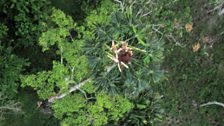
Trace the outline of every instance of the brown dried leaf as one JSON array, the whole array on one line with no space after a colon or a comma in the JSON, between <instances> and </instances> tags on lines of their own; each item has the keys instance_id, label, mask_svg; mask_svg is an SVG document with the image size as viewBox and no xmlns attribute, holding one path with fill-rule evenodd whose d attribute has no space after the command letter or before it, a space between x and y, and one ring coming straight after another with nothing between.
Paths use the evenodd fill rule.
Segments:
<instances>
[{"instance_id":1,"label":"brown dried leaf","mask_svg":"<svg viewBox=\"0 0 224 126\"><path fill-rule=\"evenodd\" d=\"M187 32L191 32L193 29L193 24L187 23L185 26L185 28Z\"/></svg>"},{"instance_id":2,"label":"brown dried leaf","mask_svg":"<svg viewBox=\"0 0 224 126\"><path fill-rule=\"evenodd\" d=\"M194 44L192 48L193 48L193 52L197 52L200 48L201 46L199 42L198 42Z\"/></svg>"}]
</instances>

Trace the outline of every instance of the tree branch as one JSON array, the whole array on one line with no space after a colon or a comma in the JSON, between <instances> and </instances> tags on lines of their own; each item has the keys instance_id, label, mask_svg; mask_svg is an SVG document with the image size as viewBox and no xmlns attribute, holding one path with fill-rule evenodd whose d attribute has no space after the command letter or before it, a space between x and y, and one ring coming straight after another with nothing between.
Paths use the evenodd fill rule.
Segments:
<instances>
[{"instance_id":1,"label":"tree branch","mask_svg":"<svg viewBox=\"0 0 224 126\"><path fill-rule=\"evenodd\" d=\"M7 96L4 96L0 91L0 106L1 104L0 109L0 120L3 120L4 119L4 115L7 114L11 113L12 112L22 112L21 108L21 104L18 102L16 102L7 98Z\"/></svg>"},{"instance_id":2,"label":"tree branch","mask_svg":"<svg viewBox=\"0 0 224 126\"><path fill-rule=\"evenodd\" d=\"M87 82L91 81L91 77L87 79L76 85L75 85L68 90L70 91L61 94L59 95L53 96L48 99L48 102L52 103L56 101L55 100L61 99L66 96L72 92L77 91L75 90L80 90L80 86L81 87L87 83ZM114 64L111 66L106 68L106 73L109 73L112 69L116 67L116 64Z\"/></svg>"},{"instance_id":3,"label":"tree branch","mask_svg":"<svg viewBox=\"0 0 224 126\"><path fill-rule=\"evenodd\" d=\"M224 3L220 3L220 4L213 8L212 10L208 11L208 13L215 11L220 9Z\"/></svg>"},{"instance_id":4,"label":"tree branch","mask_svg":"<svg viewBox=\"0 0 224 126\"><path fill-rule=\"evenodd\" d=\"M210 13L216 11L218 11L218 15L220 16L224 14L224 8L222 8L224 4L224 2L223 2L218 5L213 9L207 12Z\"/></svg>"},{"instance_id":5,"label":"tree branch","mask_svg":"<svg viewBox=\"0 0 224 126\"><path fill-rule=\"evenodd\" d=\"M83 81L77 85L75 85L68 90L70 91L61 94L59 95L54 96L49 98L48 101L49 102L53 103L55 100L61 99L66 96L72 92L76 91L77 90L81 88L79 87L81 87L91 80L91 78L89 78Z\"/></svg>"},{"instance_id":6,"label":"tree branch","mask_svg":"<svg viewBox=\"0 0 224 126\"><path fill-rule=\"evenodd\" d=\"M219 102L213 101L215 102L210 102L200 105L200 107L202 107L212 105L216 105L224 107L224 104Z\"/></svg>"},{"instance_id":7,"label":"tree branch","mask_svg":"<svg viewBox=\"0 0 224 126\"><path fill-rule=\"evenodd\" d=\"M220 15L218 16L220 16L224 14L224 8L221 10L220 10L218 14Z\"/></svg>"},{"instance_id":8,"label":"tree branch","mask_svg":"<svg viewBox=\"0 0 224 126\"><path fill-rule=\"evenodd\" d=\"M16 112L20 111L20 108L13 106L2 106L1 105L0 110L10 110Z\"/></svg>"}]
</instances>

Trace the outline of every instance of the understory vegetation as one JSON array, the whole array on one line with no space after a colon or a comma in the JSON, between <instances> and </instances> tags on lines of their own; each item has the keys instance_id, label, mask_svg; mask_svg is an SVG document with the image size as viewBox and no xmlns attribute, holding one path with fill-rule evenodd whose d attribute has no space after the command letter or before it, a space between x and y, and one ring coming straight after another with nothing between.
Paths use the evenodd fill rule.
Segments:
<instances>
[{"instance_id":1,"label":"understory vegetation","mask_svg":"<svg viewBox=\"0 0 224 126\"><path fill-rule=\"evenodd\" d=\"M223 116L224 112L224 41L224 2L220 0L193 0L189 1L183 0L50 0L0 0L0 107L0 125L7 126L104 126L111 126L221 126L224 122Z\"/></svg>"}]
</instances>

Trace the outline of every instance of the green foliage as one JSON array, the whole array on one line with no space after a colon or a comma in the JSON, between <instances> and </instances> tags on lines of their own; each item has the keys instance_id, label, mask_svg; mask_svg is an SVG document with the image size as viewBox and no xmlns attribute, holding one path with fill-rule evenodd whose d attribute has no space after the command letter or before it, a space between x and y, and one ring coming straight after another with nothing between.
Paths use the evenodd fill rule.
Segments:
<instances>
[{"instance_id":1,"label":"green foliage","mask_svg":"<svg viewBox=\"0 0 224 126\"><path fill-rule=\"evenodd\" d=\"M139 12L138 4L132 1L128 1L121 7L119 3L117 4L112 3L108 0L106 1L102 1L100 7L92 12L86 19L86 25L87 29L84 33L84 38L86 42L86 55L88 55L91 63L91 66L95 71L100 71L96 73L96 80L95 84L99 89L113 93L119 92L123 93L129 97L137 97L140 92L148 88L152 85L160 82L163 77L163 73L160 69L160 64L163 58L163 43L160 39L160 35L152 31L152 25L148 21L151 17L136 14ZM112 53L109 48L111 45L113 39L115 42L126 41L133 51L133 57L129 65L128 63L129 69L123 69L122 73L119 72L117 68L115 68L108 72L106 69L113 65L113 61L108 58L108 53ZM144 6L140 9L147 9L148 6ZM143 6L145 2L140 2Z\"/></svg>"},{"instance_id":2,"label":"green foliage","mask_svg":"<svg viewBox=\"0 0 224 126\"><path fill-rule=\"evenodd\" d=\"M38 73L38 75L36 75L22 76L21 79L22 87L29 86L35 89L36 90L38 90L38 92L37 92L40 98L45 99L46 99L51 96L55 94L54 89L54 83L50 83L50 79L49 79L51 74L48 72L43 71L43 72Z\"/></svg>"},{"instance_id":3,"label":"green foliage","mask_svg":"<svg viewBox=\"0 0 224 126\"><path fill-rule=\"evenodd\" d=\"M175 126L184 125L194 125L199 126L203 125L207 126L212 125L218 125L223 124L223 119L220 118L220 107L215 106L205 107L200 108L199 105L206 102L215 100L219 101L223 101L223 85L222 83L223 79L221 70L223 65L223 56L220 55L223 53L223 44L219 42L223 41L221 33L223 28L223 21L221 21L222 17L217 17L217 14L209 14L205 12L213 8L209 4L208 0L197 0L190 3L192 4L185 4L185 6L190 7L191 11L192 18L194 18L193 33L188 33L189 35L184 34L184 35L181 39L177 39L183 47L178 47L171 43L166 44L166 54L165 59L164 68L168 70L168 79L163 85L161 89L165 97L162 103L166 111L168 118L171 118L171 120L179 120L175 121L169 122L169 120L164 121L163 125L169 125L170 123ZM200 49L196 52L192 52L192 47L196 42L200 42ZM204 38L206 37L210 38L207 44ZM198 8L203 6L199 12ZM209 44L215 44L212 46Z\"/></svg>"},{"instance_id":4,"label":"green foliage","mask_svg":"<svg viewBox=\"0 0 224 126\"><path fill-rule=\"evenodd\" d=\"M152 92L153 91L147 90L145 92L141 93L139 97L135 99L133 99L134 104L134 108L132 110L125 114L125 115L118 123L119 125L128 126L132 125L137 126L152 126L157 125L161 122L162 122L164 114L164 111L161 106L161 100L162 96L160 96L160 94Z\"/></svg>"},{"instance_id":5,"label":"green foliage","mask_svg":"<svg viewBox=\"0 0 224 126\"><path fill-rule=\"evenodd\" d=\"M61 10L63 10L63 12L69 15L73 18L75 22L82 23L83 23L83 21L88 13L94 9L100 2L102 0L50 0L52 4L52 5Z\"/></svg>"},{"instance_id":6,"label":"green foliage","mask_svg":"<svg viewBox=\"0 0 224 126\"><path fill-rule=\"evenodd\" d=\"M37 104L38 100L38 98L36 94L34 94L32 90L26 89L21 91L20 90L18 97L17 97L20 102L19 107L21 108L22 112L18 113L8 114L5 116L5 120L1 121L0 124L2 126L28 126L31 124L34 126L59 126L59 120L58 120L51 115L49 114L44 113L45 110L42 108L38 108Z\"/></svg>"},{"instance_id":7,"label":"green foliage","mask_svg":"<svg viewBox=\"0 0 224 126\"><path fill-rule=\"evenodd\" d=\"M216 6L222 4L223 1L221 0L208 0L209 4L215 5Z\"/></svg>"},{"instance_id":8,"label":"green foliage","mask_svg":"<svg viewBox=\"0 0 224 126\"><path fill-rule=\"evenodd\" d=\"M175 47L172 52L172 53L167 56L166 62L170 63L169 67L166 64L166 68L169 68L169 80L164 83L162 87L163 87L162 92L166 96L163 100L162 104L166 111L171 117L175 117L183 125L213 125L211 120L219 120L215 123L222 124L224 120L220 118L220 108L215 106L213 107L198 108L200 104L215 100L219 101L223 101L224 94L222 88L223 90L223 83L222 85L223 77L222 78L223 73L221 69L220 69L223 65L223 56L220 56L223 52L222 46L219 44L210 52L210 56L205 56L202 49L197 53L193 53L190 45L186 48ZM181 125L177 123L175 126Z\"/></svg>"},{"instance_id":9,"label":"green foliage","mask_svg":"<svg viewBox=\"0 0 224 126\"><path fill-rule=\"evenodd\" d=\"M19 82L19 77L23 69L23 66L26 65L25 60L20 58L15 55L12 54L12 49L5 46L2 42L6 41L7 36L7 32L8 28L5 25L1 24L0 25L0 30L1 28L0 37L0 111L1 115L0 120L2 121L5 117L5 115L10 114L13 112L18 113L16 112L21 112L21 107L18 101L15 100L15 98L17 94L17 90L19 86L18 80Z\"/></svg>"},{"instance_id":10,"label":"green foliage","mask_svg":"<svg viewBox=\"0 0 224 126\"><path fill-rule=\"evenodd\" d=\"M54 9L53 9L51 22L55 24L56 25L48 24L53 26L51 27L53 28L49 28L49 30L45 32L41 35L39 44L43 47L43 51L49 50L50 47L54 45L58 47L57 53L61 58L60 62L56 61L53 61L53 67L51 71L43 71L36 74L38 75L30 75L22 77L22 85L25 86L30 86L37 90L38 93L41 99L46 99L53 95L57 93L62 93L68 90L69 87L76 81L81 81L87 74L88 68L88 64L84 56L82 56L81 51L82 41L78 40L73 40L73 37L71 41L69 41L68 37L71 38L69 30L73 30L75 29L75 25L72 20L71 17L67 16L61 11Z\"/></svg>"},{"instance_id":11,"label":"green foliage","mask_svg":"<svg viewBox=\"0 0 224 126\"><path fill-rule=\"evenodd\" d=\"M104 25L108 24L110 22L111 18L110 16L109 16L111 12L115 10L115 6L114 6L113 2L109 1L111 0L107 0L101 3L101 7L95 10L94 10L91 12L90 13L86 18L85 21L86 19L86 23L87 27L91 29L91 30L95 29L97 24Z\"/></svg>"},{"instance_id":12,"label":"green foliage","mask_svg":"<svg viewBox=\"0 0 224 126\"><path fill-rule=\"evenodd\" d=\"M0 24L0 32L1 30L0 35L0 41L1 39L0 44L2 40L7 34L8 29L7 26L6 26L2 24Z\"/></svg>"},{"instance_id":13,"label":"green foliage","mask_svg":"<svg viewBox=\"0 0 224 126\"><path fill-rule=\"evenodd\" d=\"M64 46L63 43L65 41L69 41L65 39L67 38L65 37L70 36L70 34L69 30L75 28L75 24L73 22L71 17L70 16L66 16L63 12L59 10L53 9L51 17L51 22L53 26L54 27L50 29L42 34L39 40L39 44L43 47L43 51L45 51L49 49L49 47L54 45L57 44L57 45L60 49ZM54 26L55 23L56 26Z\"/></svg>"},{"instance_id":14,"label":"green foliage","mask_svg":"<svg viewBox=\"0 0 224 126\"><path fill-rule=\"evenodd\" d=\"M82 51L81 49L83 41L79 39L80 37L80 32L82 32L83 27L76 27L76 23L73 23L72 19L70 16L66 16L63 12L59 10L53 9L52 18L52 22L57 26L54 26L47 31L42 34L39 40L39 44L43 47L43 51L44 51L48 50L50 46L56 45L58 48L57 54L59 54L61 58L61 63L62 65L65 59L66 65L66 67L69 67L70 71L71 72L76 72L76 74L72 74L73 77L74 75L76 80L81 81L82 79L87 73L88 68L88 64L85 57L83 56L82 55ZM77 29L77 36L72 36L69 31L75 31L75 33ZM74 39L73 41L73 37L78 37Z\"/></svg>"},{"instance_id":15,"label":"green foliage","mask_svg":"<svg viewBox=\"0 0 224 126\"><path fill-rule=\"evenodd\" d=\"M71 18L72 17L67 16L60 10L53 9L51 19L48 23L49 27L48 31L42 33L39 44L43 47L43 51L50 50L52 46L57 46L57 54L60 55L61 59L60 61L54 61L53 64L52 70L46 71L42 71L32 75L25 75L21 77L22 85L24 87L29 86L36 90L40 99L48 99L50 96L67 92L70 87L79 82L89 75L89 71L87 59L83 56L82 45L83 41L80 38L79 32L84 28L80 27L76 27ZM61 125L88 125L90 124L98 126L99 125L107 124L109 120L117 121L124 113L128 111L132 108L132 104L128 100L123 97L119 96L114 97L110 97L105 93L95 93L95 87L90 83L81 88L80 92L76 92L72 95L67 96L63 99L55 102L53 105L54 114L56 118L63 120ZM70 34L70 30L78 30L77 36L73 37ZM88 100L89 95L93 97L94 101ZM108 111L104 110L108 108Z\"/></svg>"},{"instance_id":16,"label":"green foliage","mask_svg":"<svg viewBox=\"0 0 224 126\"><path fill-rule=\"evenodd\" d=\"M67 91L69 82L67 81L69 81L66 75L69 73L67 68L63 65L57 62L53 62L53 70L51 71L44 71L40 72L36 75L30 75L21 77L22 82L22 86L30 86L34 88L36 90L38 90L38 94L42 99L46 99L51 96L55 94L56 93L54 87L55 89L55 86L60 89L60 92Z\"/></svg>"},{"instance_id":17,"label":"green foliage","mask_svg":"<svg viewBox=\"0 0 224 126\"><path fill-rule=\"evenodd\" d=\"M124 113L128 111L132 108L133 108L132 102L131 104L127 99L126 99L123 97L119 95L113 97L109 96L104 93L100 93L96 95L97 102L97 106L103 107L107 109L108 109L109 116L111 116L110 119L113 120L118 121L118 119L122 117ZM111 103L109 102L112 101Z\"/></svg>"},{"instance_id":18,"label":"green foliage","mask_svg":"<svg viewBox=\"0 0 224 126\"><path fill-rule=\"evenodd\" d=\"M45 27L42 23L43 21L47 21L50 9L48 8L49 4L49 1L45 0L3 0L1 5L1 13L6 16L4 21L6 22L10 30L10 35L14 37L13 39L17 38L16 39L19 43L13 43L18 45L16 46L27 46L32 45L37 42L37 40L42 31L44 31Z\"/></svg>"},{"instance_id":19,"label":"green foliage","mask_svg":"<svg viewBox=\"0 0 224 126\"><path fill-rule=\"evenodd\" d=\"M62 119L64 115L67 115L68 113L68 116L72 113L74 112L79 113L79 110L85 106L85 98L81 95L83 94L75 94L69 97L66 97L60 101L59 101L56 103L55 103L53 107L55 114L54 114L57 118Z\"/></svg>"},{"instance_id":20,"label":"green foliage","mask_svg":"<svg viewBox=\"0 0 224 126\"><path fill-rule=\"evenodd\" d=\"M25 60L21 59L16 56L12 54L11 53L11 49L9 48L3 47L5 46L0 45L0 87L0 92L4 94L9 98L11 98L15 96L16 95L18 86L19 86L17 82L18 82L20 73L22 70L24 64L25 66ZM3 25L1 25L1 28L2 30L0 34L0 43L1 45L2 40L3 40L7 33L7 27Z\"/></svg>"},{"instance_id":21,"label":"green foliage","mask_svg":"<svg viewBox=\"0 0 224 126\"><path fill-rule=\"evenodd\" d=\"M9 54L8 50L4 51L0 50L1 52L1 63L0 67L1 71L0 73L1 77L0 81L1 85L1 90L10 96L16 95L15 94L16 91L17 93L17 89L18 85L17 82L19 79L19 75L22 69L24 62L24 60L22 60L15 56L16 55ZM4 56L4 60L3 58Z\"/></svg>"},{"instance_id":22,"label":"green foliage","mask_svg":"<svg viewBox=\"0 0 224 126\"><path fill-rule=\"evenodd\" d=\"M90 125L99 126L107 124L110 121L117 121L122 117L124 113L128 112L133 106L129 101L123 97L118 95L114 97L109 96L108 94L103 92L96 93L96 97L94 101L86 99L85 99L83 95L75 93L61 100L56 102L53 107L55 111L55 116L59 118L63 118L62 124L63 126L78 125Z\"/></svg>"},{"instance_id":23,"label":"green foliage","mask_svg":"<svg viewBox=\"0 0 224 126\"><path fill-rule=\"evenodd\" d=\"M15 100L9 99L11 98L6 95L5 94L5 93L1 91L0 94L0 114L1 112L0 120L0 122L1 120L0 125L2 125L2 121L6 120L5 119L5 116L9 114L21 112L21 106L18 101L17 103Z\"/></svg>"},{"instance_id":24,"label":"green foliage","mask_svg":"<svg viewBox=\"0 0 224 126\"><path fill-rule=\"evenodd\" d=\"M62 120L61 124L65 126L68 125L97 125L115 124L129 111L134 108L129 114L125 116L125 119L137 117L141 124L153 124L158 119L160 119L159 112L156 110L146 116L142 115L144 111L150 111L153 107L154 103L149 102L154 99L148 99L142 95L141 101L137 102L134 101L141 93L147 90L151 90L151 86L159 83L163 78L163 73L160 69L160 64L163 59L163 43L161 40L161 34L153 32L153 26L147 21L151 19L143 13L138 15L139 10L138 5L132 4L128 1L123 7L108 0L101 2L101 6L97 9L92 11L85 20L85 27L76 25L73 21L71 17L66 15L61 11L53 8L50 21L41 23L49 28L42 33L39 39L39 44L42 48L43 52L56 48L56 53L61 59L53 61L52 69L47 71L42 71L32 75L26 75L21 77L23 87L29 86L33 88L37 91L39 98L45 100L52 96L68 92L69 88L75 85L79 82L93 73L94 75L92 81L79 89L72 94L67 96L61 100L56 101L53 105L54 114L56 118ZM133 57L128 69L123 69L121 73L117 68L113 68L109 71L106 69L113 66L113 61L107 57L108 53L112 53L109 48L111 44L112 40L119 41L126 41L133 50ZM132 98L134 103L132 103L126 98ZM141 114L134 111L141 109ZM76 32L77 35L73 36L71 32ZM138 115L143 117L139 120ZM147 9L147 5L142 9ZM135 124L133 121L129 124ZM107 94L112 92L113 95ZM145 5L144 1L141 5ZM103 92L99 91L103 89ZM139 107L144 106L143 108Z\"/></svg>"},{"instance_id":25,"label":"green foliage","mask_svg":"<svg viewBox=\"0 0 224 126\"><path fill-rule=\"evenodd\" d=\"M49 69L49 61L52 61L52 59L55 59L53 52L41 53L40 48L37 44L39 38L42 32L46 31L47 29L46 24L42 22L47 22L50 18L50 14L52 10L52 8L48 0L3 0L1 1L0 2L0 9L1 21L6 27L7 25L8 32L7 30L8 36L0 43L6 47L12 48L12 52L19 57L23 58L28 60L31 64L26 71L27 72L32 72L39 71L45 69Z\"/></svg>"},{"instance_id":26,"label":"green foliage","mask_svg":"<svg viewBox=\"0 0 224 126\"><path fill-rule=\"evenodd\" d=\"M185 24L192 24L190 1L177 0L173 1L169 0L156 1L156 3L144 0L140 1L134 0L121 1L121 3L114 1L106 0L101 2L97 9L90 11L84 21L78 24L74 23L72 17L66 15L60 10L53 8L51 16L44 17L48 21L42 20L41 24L43 32L39 36L39 44L44 52L50 51L55 53L58 57L53 62L49 70L39 72L34 74L21 77L23 87L29 86L33 88L37 91L39 98L45 100L52 96L68 93L69 88L76 85L83 80L93 74L91 82L86 83L84 86L60 100L53 103L54 116L63 121L60 124L65 126L76 125L155 125L163 119L163 111L160 105L161 96L151 90L155 87L162 86L161 83L164 78L164 73L161 69L161 65L164 57L164 51L166 51L166 56L172 53L172 56L166 58L168 63L173 62L169 65L169 70L175 71L169 75L172 79L168 84L177 83L186 84L183 89L187 88L188 83L203 81L205 79L197 79L198 76L206 77L210 75L207 79L211 85L206 87L204 91L195 94L205 100L210 95L209 90L212 89L222 91L215 87L220 81L211 79L217 76L219 80L222 75L222 71L217 71L213 69L201 69L205 67L200 65L200 61L205 58L205 53L201 52L196 56L190 51L192 47L186 38L191 37L193 32L186 32ZM113 39L120 46L122 41L126 41L133 52L133 57L128 65L129 69L123 68L121 73L117 67L111 67L118 65L107 56L113 54L110 48ZM164 40L171 46L164 50ZM214 93L214 96L222 101L222 97L218 97L220 93ZM222 64L218 64L215 68L222 68ZM169 92L175 99L177 95ZM177 103L171 109L176 110ZM168 99L167 103L171 103L172 99ZM175 58L179 58L178 62ZM181 87L180 92L183 92ZM175 47L177 45L182 47ZM16 18L23 19L21 17Z\"/></svg>"},{"instance_id":27,"label":"green foliage","mask_svg":"<svg viewBox=\"0 0 224 126\"><path fill-rule=\"evenodd\" d=\"M82 89L88 93L91 94L95 92L96 90L97 89L93 86L92 82L88 82L83 86L80 88Z\"/></svg>"}]
</instances>

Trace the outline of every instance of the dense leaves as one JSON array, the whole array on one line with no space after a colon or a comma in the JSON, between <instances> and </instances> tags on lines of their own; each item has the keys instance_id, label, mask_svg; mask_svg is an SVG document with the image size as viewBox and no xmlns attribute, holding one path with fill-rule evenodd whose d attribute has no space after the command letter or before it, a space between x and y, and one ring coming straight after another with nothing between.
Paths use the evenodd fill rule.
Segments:
<instances>
[{"instance_id":1,"label":"dense leaves","mask_svg":"<svg viewBox=\"0 0 224 126\"><path fill-rule=\"evenodd\" d=\"M17 112L21 111L19 102L13 99L17 94L17 89L19 86L18 82L19 80L19 76L21 72L23 67L25 64L25 60L20 58L16 56L11 53L11 48L6 48L8 47L3 46L2 42L5 41L5 40L7 36L7 30L8 30L6 26L1 24L0 27L1 30L0 35L0 114L1 112L0 120L4 119L5 115L10 113L13 112Z\"/></svg>"},{"instance_id":2,"label":"dense leaves","mask_svg":"<svg viewBox=\"0 0 224 126\"><path fill-rule=\"evenodd\" d=\"M19 75L22 70L22 68L25 63L25 61L12 54L11 53L12 49L10 48L5 47L2 43L4 42L6 37L7 37L7 30L8 30L6 26L4 25L0 25L1 32L0 33L0 71L0 92L1 92L5 94L9 97L14 97L17 91L18 86Z\"/></svg>"},{"instance_id":3,"label":"dense leaves","mask_svg":"<svg viewBox=\"0 0 224 126\"><path fill-rule=\"evenodd\" d=\"M23 46L27 46L32 45L37 42L36 41L41 33L45 28L45 27L42 23L43 21L47 21L49 16L49 9L47 9L49 2L46 0L3 0L0 5L1 9L1 14L6 18L3 20L10 28L10 33L14 38L12 39L16 40L16 42L12 41L12 44L20 47Z\"/></svg>"},{"instance_id":4,"label":"dense leaves","mask_svg":"<svg viewBox=\"0 0 224 126\"><path fill-rule=\"evenodd\" d=\"M53 64L52 70L48 71L43 71L33 75L26 75L21 78L22 86L30 86L36 90L40 98L44 100L49 98L54 95L63 93L68 92L69 88L82 80L89 75L88 72L88 64L86 58L82 54L82 40L79 40L80 36L79 34L73 38L70 33L70 30L76 30L83 29L80 27L76 27L71 18L67 16L62 12L53 8L52 15L52 23L56 23L52 27L52 28L42 34L39 40L39 44L43 47L43 51L49 50L51 46L56 46L58 50L56 53L61 56L60 61L54 61ZM53 108L55 113L55 117L59 119L64 120L61 125L81 125L88 124L99 125L106 124L110 120L117 120L122 117L123 114L132 108L132 104L126 99L120 96L112 97L111 98L105 93L98 93L92 92L96 89L91 88L91 82L88 87L84 86L83 89L79 89L79 92L75 93L71 96L67 96L63 99L54 103ZM87 100L89 95L92 96L95 102ZM80 121L86 118L89 118L84 121ZM104 109L107 109L107 114ZM70 121L72 117L74 120Z\"/></svg>"},{"instance_id":5,"label":"dense leaves","mask_svg":"<svg viewBox=\"0 0 224 126\"><path fill-rule=\"evenodd\" d=\"M136 17L139 8L135 7L135 2L127 1L124 6L120 7L120 5L116 4L111 7L112 3L109 1L103 1L100 8L94 11L86 18L87 24L87 31L84 35L84 39L86 39L86 46L88 50L86 50L87 55L89 55L91 62L93 62L92 68L100 73L95 73L97 77L96 85L101 89L114 93L120 91L129 97L136 97L142 91L150 87L150 85L157 83L162 79L163 74L159 67L161 62L163 58L163 43L159 40L160 38L158 34L152 32L152 27L150 23L146 22L147 19L150 19L149 16L140 15ZM121 73L116 67L112 69L109 73L104 69L113 65L113 61L108 58L108 54L114 55L110 48L112 41L120 45L122 41L126 41L128 45L133 51L133 57L131 61L128 65L131 68L127 69L123 69ZM149 6L144 6L146 7L142 9L145 9Z\"/></svg>"},{"instance_id":6,"label":"dense leaves","mask_svg":"<svg viewBox=\"0 0 224 126\"><path fill-rule=\"evenodd\" d=\"M146 92L141 93L139 97L133 100L134 104L135 102L135 107L120 120L119 123L121 125L128 126L132 125L139 126L148 125L152 125L159 124L163 119L164 111L165 110L161 109L161 99L162 97L157 93L155 93L149 90L144 91Z\"/></svg>"},{"instance_id":7,"label":"dense leaves","mask_svg":"<svg viewBox=\"0 0 224 126\"><path fill-rule=\"evenodd\" d=\"M81 125L85 126L118 125L150 126L157 125L221 125L223 121L221 113L217 107L199 107L201 103L214 100L223 101L223 55L223 43L223 2L219 0L195 0L191 1L177 0L161 0L157 1L143 0L69 0L51 0L52 4L46 0L1 0L0 6L0 119L5 119L4 125L30 125L31 121L35 125L59 125L66 126ZM11 112L21 112L20 108L24 112L17 115Z\"/></svg>"},{"instance_id":8,"label":"dense leaves","mask_svg":"<svg viewBox=\"0 0 224 126\"><path fill-rule=\"evenodd\" d=\"M70 34L70 29L74 29L75 25L70 17L65 16L63 12L60 11L53 8L52 21L55 25L47 31L42 34L39 40L39 44L43 47L43 51L49 50L50 47L54 45L58 47L56 53L61 56L60 61L53 61L53 66L51 71L46 71L38 72L37 75L30 75L22 77L22 80L23 86L30 86L37 90L39 95L41 99L46 99L53 95L57 93L62 93L69 90L68 89L68 88L77 81L81 81L87 75L88 65L88 64L84 56L82 56L81 51L82 41L80 40L73 40L72 36ZM71 39L69 42L69 38Z\"/></svg>"},{"instance_id":9,"label":"dense leaves","mask_svg":"<svg viewBox=\"0 0 224 126\"><path fill-rule=\"evenodd\" d=\"M97 125L95 126L107 124L108 121L116 121L123 116L124 113L130 110L133 106L128 100L123 97L119 96L112 97L103 92L101 92L96 94L96 98L94 98L94 100L89 99L85 99L85 97L81 94L74 93L73 95L65 97L62 101L57 101L53 107L55 111L55 116L59 118L59 119L63 119L64 117L64 122L63 120L62 125Z\"/></svg>"},{"instance_id":10,"label":"dense leaves","mask_svg":"<svg viewBox=\"0 0 224 126\"><path fill-rule=\"evenodd\" d=\"M77 91L73 94L67 96L63 99L54 103L53 108L56 118L63 120L62 125L91 125L89 124L98 125L108 124L108 122L115 123L122 117L124 113L128 112L133 106L128 99L124 98L124 96L130 97L136 97L146 89L150 89L150 84L158 83L162 77L162 73L159 69L159 65L163 57L162 52L163 50L162 45L159 41L155 42L157 35L153 33L150 37L154 36L155 41L150 41L150 38L146 38L148 34L147 29L151 26L148 26L140 32L139 29L143 28L143 24L140 26L136 23L144 20L140 18L133 21L134 23L128 23L133 19L129 19L128 11L121 11L117 5L108 0L101 3L100 7L92 12L86 19L86 23L85 27L76 25L70 16L66 16L62 11L53 8L52 11L51 20L45 23L48 27L47 31L42 33L41 37L39 39L39 45L42 46L42 51L52 50L52 48L56 48L56 52L60 57L59 61L55 60L53 63L52 70L46 71L42 71L32 75L26 75L21 78L22 82L22 86L29 86L35 89L41 99L46 100L53 96L62 94L69 91L72 86L76 85L82 80L92 74L95 76L89 86L93 84L93 88L88 88L85 86ZM109 50L112 40L119 41L124 41L130 37L128 41L134 53L133 62L129 64L131 68L121 72L116 68L108 57ZM114 92L110 98L106 92L110 93ZM76 32L76 36L71 35L72 32ZM140 62L142 58L145 58L144 62ZM106 71L107 67L111 67L111 69ZM88 118L84 121L79 120L80 119ZM76 121L70 121L73 117ZM88 60L92 63L89 65ZM102 88L105 93L101 92Z\"/></svg>"}]
</instances>

